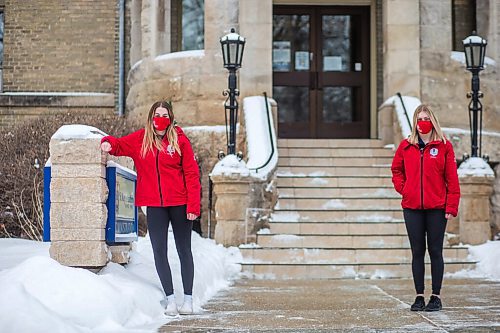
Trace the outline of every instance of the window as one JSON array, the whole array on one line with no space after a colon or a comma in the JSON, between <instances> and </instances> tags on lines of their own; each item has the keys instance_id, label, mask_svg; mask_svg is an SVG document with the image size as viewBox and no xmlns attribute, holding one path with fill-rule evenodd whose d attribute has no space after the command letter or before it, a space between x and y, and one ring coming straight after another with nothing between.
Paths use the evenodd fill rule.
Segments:
<instances>
[{"instance_id":1,"label":"window","mask_svg":"<svg viewBox=\"0 0 500 333\"><path fill-rule=\"evenodd\" d=\"M179 51L204 49L204 0L172 0L171 4L172 18L171 20L172 24L171 35L172 33L172 52Z\"/></svg>"},{"instance_id":2,"label":"window","mask_svg":"<svg viewBox=\"0 0 500 333\"><path fill-rule=\"evenodd\" d=\"M452 0L452 47L454 51L464 51L462 40L469 36L472 32L477 30L476 17L476 0Z\"/></svg>"}]
</instances>

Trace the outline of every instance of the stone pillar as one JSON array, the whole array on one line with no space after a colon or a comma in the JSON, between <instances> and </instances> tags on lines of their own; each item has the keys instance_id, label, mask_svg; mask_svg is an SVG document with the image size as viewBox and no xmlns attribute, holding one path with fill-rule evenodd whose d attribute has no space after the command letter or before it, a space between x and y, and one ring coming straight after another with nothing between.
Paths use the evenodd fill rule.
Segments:
<instances>
[{"instance_id":1,"label":"stone pillar","mask_svg":"<svg viewBox=\"0 0 500 333\"><path fill-rule=\"evenodd\" d=\"M131 21L131 29L130 36L131 40L130 53L130 61L131 67L140 60L142 59L142 31L141 26L142 0L132 0L130 8L131 14L130 13Z\"/></svg>"},{"instance_id":2,"label":"stone pillar","mask_svg":"<svg viewBox=\"0 0 500 333\"><path fill-rule=\"evenodd\" d=\"M240 78L242 97L260 95L264 92L267 92L268 96L272 97L272 9L273 7L272 0L256 0L250 1L244 0L240 0L239 3L240 10L239 23L240 29L239 33L246 38L245 52L243 56L242 67L240 70Z\"/></svg>"},{"instance_id":3,"label":"stone pillar","mask_svg":"<svg viewBox=\"0 0 500 333\"><path fill-rule=\"evenodd\" d=\"M59 130L50 142L50 157L52 165L52 177L50 186L51 204L50 210L51 236L50 256L62 264L69 266L86 267L102 267L108 262L108 250L105 240L105 231L107 216L106 202L108 193L105 177L106 156L100 151L100 136L94 135L89 138L73 137L69 134L57 137ZM74 133L69 126L63 126L60 130L64 128L71 129L65 133Z\"/></svg>"},{"instance_id":4,"label":"stone pillar","mask_svg":"<svg viewBox=\"0 0 500 333\"><path fill-rule=\"evenodd\" d=\"M142 0L141 23L142 36L141 38L142 58L155 57L157 54L158 30L157 32L158 22L157 10L158 6L158 0Z\"/></svg>"},{"instance_id":5,"label":"stone pillar","mask_svg":"<svg viewBox=\"0 0 500 333\"><path fill-rule=\"evenodd\" d=\"M227 175L223 175L212 176L212 180L214 185L214 197L216 197L215 208L217 223L215 229L215 241L226 246L237 246L245 242L245 237L246 211L250 204L250 185L251 181L249 177L238 174Z\"/></svg>"},{"instance_id":6,"label":"stone pillar","mask_svg":"<svg viewBox=\"0 0 500 333\"><path fill-rule=\"evenodd\" d=\"M495 171L496 177L494 181L493 188L494 186L493 194L491 198L492 215L491 224L493 236L494 235L500 234L500 164L495 167Z\"/></svg>"},{"instance_id":7,"label":"stone pillar","mask_svg":"<svg viewBox=\"0 0 500 333\"><path fill-rule=\"evenodd\" d=\"M400 92L405 95L420 97L420 28L419 1L411 0L383 0L383 38L384 42L383 51L383 62L384 100L398 92Z\"/></svg>"},{"instance_id":8,"label":"stone pillar","mask_svg":"<svg viewBox=\"0 0 500 333\"><path fill-rule=\"evenodd\" d=\"M106 181L106 164L110 155L101 153L100 146L101 137L106 134L96 128L82 125L64 125L55 133L50 142L51 177L50 190L50 207L51 245L49 251L52 258L64 265L77 267L98 268L105 266L110 261L117 263L127 263L129 259L130 244L107 246L105 239L105 231L108 215L106 204L108 193L108 189ZM110 157L116 162L129 168L133 168L132 159L123 157Z\"/></svg>"},{"instance_id":9,"label":"stone pillar","mask_svg":"<svg viewBox=\"0 0 500 333\"><path fill-rule=\"evenodd\" d=\"M491 215L490 210L490 197L493 191L494 174L487 164L479 158L472 158L462 164L458 170L461 190L461 197L459 211L459 218L460 240L462 243L474 245L483 243L491 239L491 234L490 219ZM468 162L471 160L481 161L485 167L478 167L480 164L472 165L474 161ZM480 169L484 170L482 173Z\"/></svg>"}]
</instances>

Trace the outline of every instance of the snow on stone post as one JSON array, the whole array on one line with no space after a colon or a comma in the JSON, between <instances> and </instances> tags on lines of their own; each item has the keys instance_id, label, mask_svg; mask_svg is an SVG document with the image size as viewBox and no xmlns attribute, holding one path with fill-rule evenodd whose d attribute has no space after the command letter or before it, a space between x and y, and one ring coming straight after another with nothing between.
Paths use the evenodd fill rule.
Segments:
<instances>
[{"instance_id":1,"label":"snow on stone post","mask_svg":"<svg viewBox=\"0 0 500 333\"><path fill-rule=\"evenodd\" d=\"M79 125L64 125L52 137L50 143L50 155L52 167L52 174L50 187L51 201L50 213L51 227L51 239L50 256L62 264L69 266L88 267L102 267L108 262L108 251L105 240L105 231L107 216L106 202L108 193L105 176L106 155L100 151L100 140L104 133L94 127Z\"/></svg>"},{"instance_id":2,"label":"snow on stone post","mask_svg":"<svg viewBox=\"0 0 500 333\"><path fill-rule=\"evenodd\" d=\"M493 191L494 172L486 162L481 158L473 157L462 163L458 169L461 191L461 197L459 211L459 218L460 240L462 243L474 245L484 243L491 239L490 215L490 197Z\"/></svg>"},{"instance_id":3,"label":"snow on stone post","mask_svg":"<svg viewBox=\"0 0 500 333\"><path fill-rule=\"evenodd\" d=\"M226 246L237 246L244 243L246 232L245 228L246 220L246 209L250 206L251 198L250 188L252 179L249 175L249 171L243 161L239 161L235 155L229 155L217 163L210 175L214 185L214 196L216 197L215 208L216 215L215 218L217 222L215 229L215 241Z\"/></svg>"}]
</instances>

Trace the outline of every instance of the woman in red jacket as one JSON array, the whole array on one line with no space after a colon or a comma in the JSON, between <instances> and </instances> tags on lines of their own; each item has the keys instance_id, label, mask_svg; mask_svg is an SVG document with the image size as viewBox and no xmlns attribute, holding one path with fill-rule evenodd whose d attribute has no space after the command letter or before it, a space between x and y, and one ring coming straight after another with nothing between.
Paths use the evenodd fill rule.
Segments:
<instances>
[{"instance_id":1,"label":"woman in red jacket","mask_svg":"<svg viewBox=\"0 0 500 333\"><path fill-rule=\"evenodd\" d=\"M137 184L135 206L147 206L147 218L148 228L153 250L156 269L166 296L166 315L189 314L193 312L192 299L192 291L194 275L194 267L191 249L191 233L193 221L200 215L200 193L199 170L189 141L180 128L174 125L174 115L172 111L172 105L168 102L160 101L154 103L150 109L145 127L129 135L119 138L107 136L101 140L101 150L116 156L127 156L133 158L137 174ZM184 290L184 302L181 308L177 310L173 289L170 267L168 261L167 250L168 230L171 221L175 242L181 265L181 272Z\"/></svg>"},{"instance_id":2,"label":"woman in red jacket","mask_svg":"<svg viewBox=\"0 0 500 333\"><path fill-rule=\"evenodd\" d=\"M404 218L412 252L412 271L417 296L414 303L411 307L411 311L439 311L442 307L440 296L444 267L443 254L443 243L447 220L457 215L460 193L455 156L451 143L443 136L438 120L428 105L420 105L414 112L413 121L414 127L411 135L400 143L393 160L392 167L392 181L397 192L402 195L402 205L404 212ZM424 293L424 287L426 238L431 261L432 293L429 302L425 306Z\"/></svg>"}]
</instances>

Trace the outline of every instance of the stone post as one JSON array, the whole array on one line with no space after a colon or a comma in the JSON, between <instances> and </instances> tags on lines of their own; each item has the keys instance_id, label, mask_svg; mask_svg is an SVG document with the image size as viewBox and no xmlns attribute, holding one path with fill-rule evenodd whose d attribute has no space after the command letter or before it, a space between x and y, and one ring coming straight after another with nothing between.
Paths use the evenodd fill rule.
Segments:
<instances>
[{"instance_id":1,"label":"stone post","mask_svg":"<svg viewBox=\"0 0 500 333\"><path fill-rule=\"evenodd\" d=\"M51 201L50 213L51 229L51 237L50 256L62 264L69 266L88 267L102 267L108 262L108 250L105 240L105 231L107 216L106 202L108 193L105 177L106 156L100 150L100 135L92 134L79 136L74 134L77 130L76 126L72 131L72 125L61 127L50 141L50 151L52 170L50 189ZM89 131L98 129L88 127Z\"/></svg>"},{"instance_id":2,"label":"stone post","mask_svg":"<svg viewBox=\"0 0 500 333\"><path fill-rule=\"evenodd\" d=\"M490 215L490 197L493 191L494 174L489 165L480 158L471 158L462 164L458 170L461 190L461 198L459 210L459 218L460 240L462 243L474 245L483 243L491 239Z\"/></svg>"},{"instance_id":3,"label":"stone post","mask_svg":"<svg viewBox=\"0 0 500 333\"><path fill-rule=\"evenodd\" d=\"M250 185L251 181L250 177L239 174L212 175L212 179L214 186L214 196L216 197L215 208L217 223L215 229L215 241L226 246L237 246L244 243L246 233L245 229L246 219L246 211L250 204Z\"/></svg>"},{"instance_id":4,"label":"stone post","mask_svg":"<svg viewBox=\"0 0 500 333\"><path fill-rule=\"evenodd\" d=\"M109 155L100 152L100 139L106 134L94 127L79 125L64 125L55 133L50 142L51 175L50 192L51 201L50 208L51 244L49 251L51 257L64 265L77 267L98 268L105 266L110 260L117 263L127 263L129 258L130 244L115 246L107 246L105 238L105 230L108 215L106 205L108 194L108 188L106 182L106 164ZM119 158L122 165L132 167L124 158Z\"/></svg>"}]
</instances>

